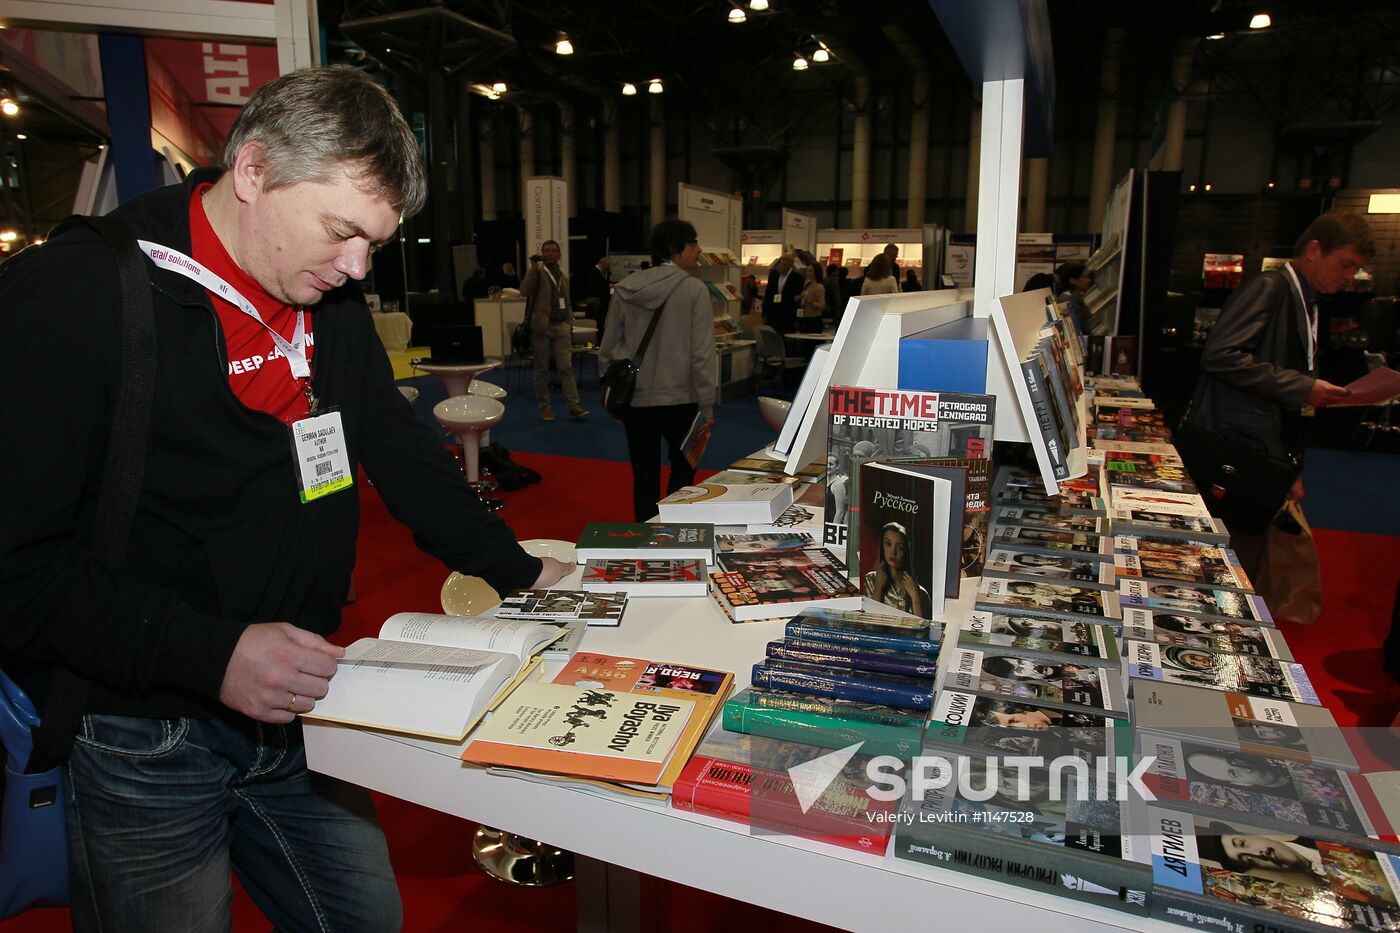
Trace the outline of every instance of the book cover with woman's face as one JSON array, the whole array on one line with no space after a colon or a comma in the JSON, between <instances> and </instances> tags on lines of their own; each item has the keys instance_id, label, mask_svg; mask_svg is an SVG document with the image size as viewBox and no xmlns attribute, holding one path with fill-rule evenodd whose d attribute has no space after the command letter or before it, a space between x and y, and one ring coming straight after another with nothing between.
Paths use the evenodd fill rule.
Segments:
<instances>
[{"instance_id":1,"label":"book cover with woman's face","mask_svg":"<svg viewBox=\"0 0 1400 933\"><path fill-rule=\"evenodd\" d=\"M934 488L929 479L867 466L862 476L860 569L866 596L897 609L926 618L932 618L931 594L933 585Z\"/></svg>"}]
</instances>

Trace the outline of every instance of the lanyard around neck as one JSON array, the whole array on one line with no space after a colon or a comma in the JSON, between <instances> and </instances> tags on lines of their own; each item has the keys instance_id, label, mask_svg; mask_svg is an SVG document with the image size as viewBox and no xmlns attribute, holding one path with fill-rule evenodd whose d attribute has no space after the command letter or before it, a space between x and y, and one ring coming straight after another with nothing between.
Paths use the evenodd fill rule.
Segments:
<instances>
[{"instance_id":1,"label":"lanyard around neck","mask_svg":"<svg viewBox=\"0 0 1400 933\"><path fill-rule=\"evenodd\" d=\"M1318 322L1315 304L1309 300L1291 263L1286 263L1284 267L1290 278L1291 284L1304 308L1308 323L1307 362L1309 372L1314 368L1316 348L1318 336Z\"/></svg>"},{"instance_id":2,"label":"lanyard around neck","mask_svg":"<svg viewBox=\"0 0 1400 933\"><path fill-rule=\"evenodd\" d=\"M138 240L139 247L158 267L177 273L204 286L210 292L226 300L263 326L269 333L278 349L288 361L294 379L307 379L311 374L307 358L304 309L299 305L293 338L290 342L264 321L255 306L238 290L194 259L174 249L144 240Z\"/></svg>"}]
</instances>

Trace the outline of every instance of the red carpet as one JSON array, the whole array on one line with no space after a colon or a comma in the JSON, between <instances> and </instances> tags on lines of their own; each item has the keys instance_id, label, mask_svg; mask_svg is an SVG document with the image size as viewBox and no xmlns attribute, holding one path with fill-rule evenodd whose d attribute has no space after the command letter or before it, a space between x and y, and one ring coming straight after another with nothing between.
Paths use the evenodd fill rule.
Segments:
<instances>
[{"instance_id":1,"label":"red carpet","mask_svg":"<svg viewBox=\"0 0 1400 933\"><path fill-rule=\"evenodd\" d=\"M1400 538L1318 530L1325 598L1323 616L1314 626L1279 625L1340 725L1388 726L1400 707L1400 691L1381 669L1379 647L1389 628L1391 605L1400 568ZM472 864L468 849L474 825L390 798L378 797L379 809L403 896L407 931L571 930L575 924L573 884L538 890L517 889L485 877ZM406 610L439 611L438 593L448 571L413 547L410 533L390 517L372 488L362 482L363 521L355 580L357 602L347 607L339 643L372 634L390 613ZM509 506L500 513L522 539L541 537L574 540L587 520L628 520L631 475L624 463L524 453L516 458L545 476L541 485L503 495ZM714 933L745 928L787 933L827 928L678 885L660 884L650 913L652 928L683 933ZM2 933L48 933L70 929L66 910L36 911L0 925ZM234 929L239 933L268 930L269 924L242 894L235 901Z\"/></svg>"}]
</instances>

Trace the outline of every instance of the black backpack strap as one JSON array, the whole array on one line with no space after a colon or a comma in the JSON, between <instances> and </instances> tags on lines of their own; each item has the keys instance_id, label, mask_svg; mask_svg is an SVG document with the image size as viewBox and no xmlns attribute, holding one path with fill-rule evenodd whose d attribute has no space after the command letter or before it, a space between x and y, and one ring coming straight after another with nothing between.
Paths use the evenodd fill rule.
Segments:
<instances>
[{"instance_id":1,"label":"black backpack strap","mask_svg":"<svg viewBox=\"0 0 1400 933\"><path fill-rule=\"evenodd\" d=\"M146 446L154 389L156 365L156 337L153 300L147 262L127 224L109 216L80 218L106 239L116 259L121 312L121 358L119 382L111 428L109 433L96 516L90 548L95 558L115 569L122 567L143 478ZM81 723L91 683L65 668L58 668L44 701L27 772L39 773L65 761Z\"/></svg>"},{"instance_id":2,"label":"black backpack strap","mask_svg":"<svg viewBox=\"0 0 1400 933\"><path fill-rule=\"evenodd\" d=\"M642 355L649 344L656 328L658 324L660 315L669 300L669 295L655 311L647 329L641 342L633 356L634 361L639 361Z\"/></svg>"}]
</instances>

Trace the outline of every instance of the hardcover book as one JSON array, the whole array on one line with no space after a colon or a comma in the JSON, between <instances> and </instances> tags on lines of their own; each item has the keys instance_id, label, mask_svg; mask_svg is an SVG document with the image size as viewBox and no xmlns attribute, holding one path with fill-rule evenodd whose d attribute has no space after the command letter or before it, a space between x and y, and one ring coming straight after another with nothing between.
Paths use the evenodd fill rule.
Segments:
<instances>
[{"instance_id":1,"label":"hardcover book","mask_svg":"<svg viewBox=\"0 0 1400 933\"><path fill-rule=\"evenodd\" d=\"M616 626L620 624L628 599L625 592L594 592L574 590L543 590L527 589L514 592L505 598L495 612L496 618L562 622L579 619L593 626Z\"/></svg>"},{"instance_id":2,"label":"hardcover book","mask_svg":"<svg viewBox=\"0 0 1400 933\"><path fill-rule=\"evenodd\" d=\"M926 712L892 707L881 704L757 687L751 687L735 695L748 707L776 710L794 711L870 723L907 727L914 726L922 729L926 719Z\"/></svg>"},{"instance_id":3,"label":"hardcover book","mask_svg":"<svg viewBox=\"0 0 1400 933\"><path fill-rule=\"evenodd\" d=\"M999 779L993 759L966 758L958 766L966 766L971 787L998 788L990 797L964 795L955 783L940 790L924 790L918 782L909 782L895 834L895 856L1145 916L1150 912L1151 873L1142 839L1132 831L1130 808L1113 794L1078 794L1064 770L1053 774L1043 769L1029 769L1021 788Z\"/></svg>"},{"instance_id":4,"label":"hardcover book","mask_svg":"<svg viewBox=\"0 0 1400 933\"><path fill-rule=\"evenodd\" d=\"M1160 917L1213 930L1267 929L1289 933L1306 930L1393 931L1400 928L1399 882L1400 856L1379 852L1361 842L1350 844L1315 838L1305 833L1279 833L1238 820L1194 815L1165 804L1146 805L1154 885L1154 911Z\"/></svg>"},{"instance_id":5,"label":"hardcover book","mask_svg":"<svg viewBox=\"0 0 1400 933\"><path fill-rule=\"evenodd\" d=\"M1068 479L1070 472L1067 459L1073 442L1061 415L1051 395L1048 367L1040 349L1036 347L1020 363L1022 377L1027 389L1035 419L1035 424L1047 453L1055 480Z\"/></svg>"},{"instance_id":6,"label":"hardcover book","mask_svg":"<svg viewBox=\"0 0 1400 933\"><path fill-rule=\"evenodd\" d=\"M959 578L981 576L988 535L989 498L992 462L985 459L918 459L882 458L880 462L897 465L905 464L958 471L938 474L955 483L961 478L966 485L961 518L960 566ZM848 513L847 567L858 567L861 542L860 531L860 506L863 499L859 480L862 471L858 470L853 477L852 496L853 504ZM954 490L950 511L956 513L957 494ZM947 595L955 599L958 590L950 590Z\"/></svg>"},{"instance_id":7,"label":"hardcover book","mask_svg":"<svg viewBox=\"0 0 1400 933\"><path fill-rule=\"evenodd\" d=\"M710 736L693 757L676 784L671 799L672 808L748 825L751 834L789 835L878 855L886 853L894 822L889 818L895 803L875 800L868 792L868 782L860 772L865 759L857 757L806 807L797 795L788 769L817 757L821 750L809 745L723 732Z\"/></svg>"},{"instance_id":8,"label":"hardcover book","mask_svg":"<svg viewBox=\"0 0 1400 933\"><path fill-rule=\"evenodd\" d=\"M1004 486L996 495L997 504L1048 509L1054 509L1064 514L1076 514L1100 516L1106 515L1106 506L1102 498L1095 494L1073 491L1068 491L1052 496L1042 489L1020 486Z\"/></svg>"},{"instance_id":9,"label":"hardcover book","mask_svg":"<svg viewBox=\"0 0 1400 933\"><path fill-rule=\"evenodd\" d=\"M1091 764L1101 760L1116 762L1117 757L1132 754L1131 726L1128 720L1086 711L1074 711L945 689L937 694L925 735L925 745L962 751L970 749L1051 759L1069 754Z\"/></svg>"},{"instance_id":10,"label":"hardcover book","mask_svg":"<svg viewBox=\"0 0 1400 933\"><path fill-rule=\"evenodd\" d=\"M1117 535L1114 540L1114 565L1117 576L1127 578L1134 577L1153 582L1183 582L1201 586L1223 588L1252 593L1253 587L1233 551L1226 548L1184 542L1177 544L1141 539L1128 535Z\"/></svg>"},{"instance_id":11,"label":"hardcover book","mask_svg":"<svg viewBox=\"0 0 1400 933\"><path fill-rule=\"evenodd\" d=\"M784 510L776 519L764 522L748 523L746 529L749 534L792 531L818 535L823 533L823 508L819 505L813 505L797 501Z\"/></svg>"},{"instance_id":12,"label":"hardcover book","mask_svg":"<svg viewBox=\"0 0 1400 933\"><path fill-rule=\"evenodd\" d=\"M1342 731L1326 708L1170 683L1139 681L1134 688L1134 724L1140 729L1233 750L1354 771L1359 767Z\"/></svg>"},{"instance_id":13,"label":"hardcover book","mask_svg":"<svg viewBox=\"0 0 1400 933\"><path fill-rule=\"evenodd\" d=\"M1171 737L1138 732L1139 760L1152 761L1142 777L1143 784L1165 806L1223 819L1245 819L1276 832L1295 833L1344 842L1376 835L1376 826L1350 776L1341 771L1282 759L1228 751ZM1400 845L1372 839L1365 844L1400 853Z\"/></svg>"},{"instance_id":14,"label":"hardcover book","mask_svg":"<svg viewBox=\"0 0 1400 933\"><path fill-rule=\"evenodd\" d=\"M843 549L847 544L848 510L857 502L852 485L862 462L878 459L991 459L993 444L995 396L988 395L834 386L827 392L828 436L824 545Z\"/></svg>"},{"instance_id":15,"label":"hardcover book","mask_svg":"<svg viewBox=\"0 0 1400 933\"><path fill-rule=\"evenodd\" d=\"M768 551L722 552L719 558L719 571L714 576L716 596L736 621L779 618L788 618L812 606L825 606L835 609L858 609L861 604L860 593L847 578L845 566L824 547L808 547Z\"/></svg>"},{"instance_id":16,"label":"hardcover book","mask_svg":"<svg viewBox=\"0 0 1400 933\"><path fill-rule=\"evenodd\" d=\"M623 592L636 597L664 596L669 597L704 596L709 591L705 560L608 560L587 560L582 576L581 587L587 591L610 592Z\"/></svg>"},{"instance_id":17,"label":"hardcover book","mask_svg":"<svg viewBox=\"0 0 1400 933\"><path fill-rule=\"evenodd\" d=\"M943 624L907 616L889 617L861 612L842 612L823 609L807 609L789 621L785 628L786 637L856 648L872 648L898 651L935 657L939 653Z\"/></svg>"},{"instance_id":18,"label":"hardcover book","mask_svg":"<svg viewBox=\"0 0 1400 933\"><path fill-rule=\"evenodd\" d=\"M1256 595L1209 587L1200 587L1182 583L1152 583L1144 580L1119 578L1119 600L1122 608L1138 608L1173 614L1181 614L1273 625L1273 620L1262 598Z\"/></svg>"},{"instance_id":19,"label":"hardcover book","mask_svg":"<svg viewBox=\"0 0 1400 933\"><path fill-rule=\"evenodd\" d=\"M785 461L759 456L763 451L759 451L754 455L737 459L729 465L728 470L785 475ZM825 471L825 465L819 461L814 461L799 469L795 475L799 480L812 481L820 478Z\"/></svg>"},{"instance_id":20,"label":"hardcover book","mask_svg":"<svg viewBox=\"0 0 1400 933\"><path fill-rule=\"evenodd\" d=\"M749 483L731 486L707 481L703 481L677 490L658 502L659 517L663 522L686 523L741 524L772 522L793 503L794 489L791 483ZM749 477L759 474L741 474Z\"/></svg>"},{"instance_id":21,"label":"hardcover book","mask_svg":"<svg viewBox=\"0 0 1400 933\"><path fill-rule=\"evenodd\" d=\"M1225 654L1234 653L1288 661L1295 660L1292 653L1278 630L1265 626L1239 622L1233 622L1130 608L1124 611L1122 636L1133 641L1154 642L1159 645L1198 649Z\"/></svg>"},{"instance_id":22,"label":"hardcover book","mask_svg":"<svg viewBox=\"0 0 1400 933\"><path fill-rule=\"evenodd\" d=\"M1117 590L1115 568L1113 563L1068 555L1052 555L995 548L989 555L983 569L983 577L1002 577L1014 580L1060 582L1082 587L1110 590Z\"/></svg>"},{"instance_id":23,"label":"hardcover book","mask_svg":"<svg viewBox=\"0 0 1400 933\"><path fill-rule=\"evenodd\" d=\"M1110 544L1103 535L1007 525L994 528L990 546L1009 550L1056 555L1071 554L1098 560L1111 560Z\"/></svg>"},{"instance_id":24,"label":"hardcover book","mask_svg":"<svg viewBox=\"0 0 1400 933\"><path fill-rule=\"evenodd\" d=\"M1301 665L1257 656L1214 653L1203 649L1161 645L1154 642L1127 641L1123 647L1130 682L1147 680L1195 686L1224 692L1284 700L1319 706L1321 701Z\"/></svg>"},{"instance_id":25,"label":"hardcover book","mask_svg":"<svg viewBox=\"0 0 1400 933\"><path fill-rule=\"evenodd\" d=\"M1020 616L1012 616L983 612L969 613L959 630L959 645L976 650L991 651L1010 655L1042 658L1058 662L1087 663L1118 668L1121 658L1115 630L1110 626L1081 622L1065 622Z\"/></svg>"},{"instance_id":26,"label":"hardcover book","mask_svg":"<svg viewBox=\"0 0 1400 933\"><path fill-rule=\"evenodd\" d=\"M489 720L476 729L461 759L479 764L579 776L623 783L653 785L662 779L697 704L692 699L561 684L536 682L522 684L506 697Z\"/></svg>"},{"instance_id":27,"label":"hardcover book","mask_svg":"<svg viewBox=\"0 0 1400 933\"><path fill-rule=\"evenodd\" d=\"M904 709L928 710L932 703L932 677L917 678L860 671L770 658L753 666L751 680L753 686L873 703Z\"/></svg>"},{"instance_id":28,"label":"hardcover book","mask_svg":"<svg viewBox=\"0 0 1400 933\"><path fill-rule=\"evenodd\" d=\"M905 717L901 723L879 722L857 715L777 707L751 702L752 690L739 693L725 704L723 714L724 729L731 731L827 748L843 748L860 743L862 755L892 755L909 760L920 753L924 724L921 718Z\"/></svg>"},{"instance_id":29,"label":"hardcover book","mask_svg":"<svg viewBox=\"0 0 1400 933\"><path fill-rule=\"evenodd\" d=\"M576 546L577 563L585 563L590 560L619 559L698 559L709 563L713 562L714 534L713 524L668 525L664 524L590 522L585 526Z\"/></svg>"},{"instance_id":30,"label":"hardcover book","mask_svg":"<svg viewBox=\"0 0 1400 933\"><path fill-rule=\"evenodd\" d=\"M1050 509L1040 509L1032 507L1002 507L997 510L992 520L994 525L1016 525L1034 528L1044 528L1075 532L1085 532L1102 535L1106 530L1104 522L1094 516L1067 514Z\"/></svg>"},{"instance_id":31,"label":"hardcover book","mask_svg":"<svg viewBox=\"0 0 1400 933\"><path fill-rule=\"evenodd\" d=\"M1112 591L1068 584L1039 581L1012 580L988 576L983 578L975 602L975 609L997 613L1079 621L1116 622L1121 616L1117 594Z\"/></svg>"},{"instance_id":32,"label":"hardcover book","mask_svg":"<svg viewBox=\"0 0 1400 933\"><path fill-rule=\"evenodd\" d=\"M962 509L955 507L965 500L965 471L869 461L861 466L861 561L859 568L865 597L905 612L927 619L942 613L945 596L957 596L962 534Z\"/></svg>"},{"instance_id":33,"label":"hardcover book","mask_svg":"<svg viewBox=\"0 0 1400 933\"><path fill-rule=\"evenodd\" d=\"M859 648L835 645L819 641L788 638L782 638L769 642L764 652L768 658L796 661L852 670L931 679L937 674L937 658L926 655L899 652L886 649Z\"/></svg>"},{"instance_id":34,"label":"hardcover book","mask_svg":"<svg viewBox=\"0 0 1400 933\"><path fill-rule=\"evenodd\" d=\"M377 638L361 638L349 646L339 660L328 693L303 717L460 742L483 715L511 689L537 670L541 650L566 634L563 627L544 622L448 616L424 613L397 613L384 622Z\"/></svg>"},{"instance_id":35,"label":"hardcover book","mask_svg":"<svg viewBox=\"0 0 1400 933\"><path fill-rule=\"evenodd\" d=\"M1127 706L1120 674L1086 664L1054 663L997 653L959 648L951 652L936 685L938 690L953 690L991 695L1035 706L1048 706L1075 711L1096 711L1119 717L1127 717Z\"/></svg>"},{"instance_id":36,"label":"hardcover book","mask_svg":"<svg viewBox=\"0 0 1400 933\"><path fill-rule=\"evenodd\" d=\"M812 535L806 532L795 531L791 532L774 532L751 534L730 534L716 536L716 551L721 555L751 553L758 553L805 548L813 545Z\"/></svg>"}]
</instances>

